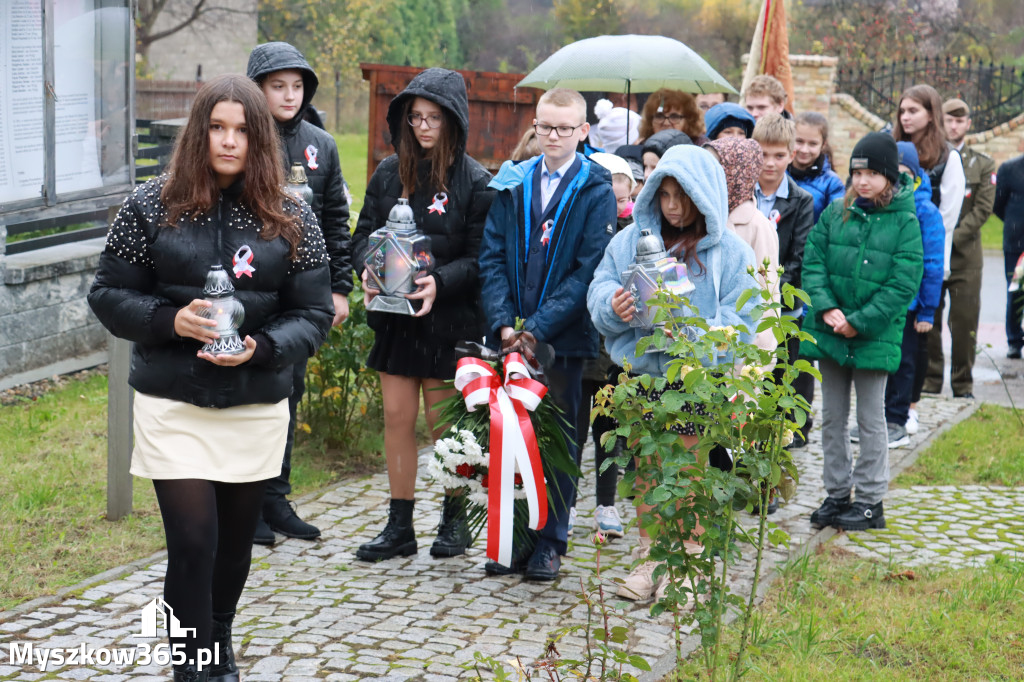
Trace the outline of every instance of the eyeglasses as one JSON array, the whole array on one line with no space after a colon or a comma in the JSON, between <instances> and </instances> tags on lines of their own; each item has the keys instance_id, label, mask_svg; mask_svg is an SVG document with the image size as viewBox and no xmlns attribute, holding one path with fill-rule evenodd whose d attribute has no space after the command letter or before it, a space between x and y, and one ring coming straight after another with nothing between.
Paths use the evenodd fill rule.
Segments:
<instances>
[{"instance_id":1,"label":"eyeglasses","mask_svg":"<svg viewBox=\"0 0 1024 682\"><path fill-rule=\"evenodd\" d=\"M438 129L442 124L444 120L442 114L432 114L425 117L416 113L410 113L407 118L409 125L415 128L421 127L422 122L426 121L427 127L431 129Z\"/></svg>"},{"instance_id":2,"label":"eyeglasses","mask_svg":"<svg viewBox=\"0 0 1024 682\"><path fill-rule=\"evenodd\" d=\"M556 132L557 136L564 138L569 137L579 128L586 123L582 123L576 126L551 126L551 125L535 123L533 127L537 135L541 137L548 137L553 129Z\"/></svg>"},{"instance_id":3,"label":"eyeglasses","mask_svg":"<svg viewBox=\"0 0 1024 682\"><path fill-rule=\"evenodd\" d=\"M660 123L664 122L666 119L674 125L681 123L685 118L685 116L681 114L669 114L667 115L661 112L658 112L654 114L653 120Z\"/></svg>"}]
</instances>

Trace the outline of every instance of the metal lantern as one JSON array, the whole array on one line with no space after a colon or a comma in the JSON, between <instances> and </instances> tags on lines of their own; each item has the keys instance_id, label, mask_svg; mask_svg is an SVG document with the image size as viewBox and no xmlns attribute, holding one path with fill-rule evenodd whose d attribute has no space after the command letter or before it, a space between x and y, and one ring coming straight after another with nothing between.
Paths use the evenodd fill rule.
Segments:
<instances>
[{"instance_id":1,"label":"metal lantern","mask_svg":"<svg viewBox=\"0 0 1024 682\"><path fill-rule=\"evenodd\" d=\"M634 300L634 312L629 326L652 331L656 326L654 321L658 306L651 303L660 287L682 297L696 288L688 278L685 265L667 254L661 239L648 228L643 228L637 243L635 262L622 272L620 278L623 288L631 294ZM647 352L658 352L652 346Z\"/></svg>"},{"instance_id":2,"label":"metal lantern","mask_svg":"<svg viewBox=\"0 0 1024 682\"><path fill-rule=\"evenodd\" d=\"M301 163L296 162L291 165L290 173L287 179L286 189L294 195L308 204L312 206L313 198L313 190L308 186L307 177L305 171Z\"/></svg>"},{"instance_id":3,"label":"metal lantern","mask_svg":"<svg viewBox=\"0 0 1024 682\"><path fill-rule=\"evenodd\" d=\"M213 330L220 334L218 338L204 345L201 351L215 355L235 355L245 352L245 345L238 333L238 328L244 319L244 307L233 295L235 290L226 271L218 264L211 267L207 274L203 291L205 298L212 305L197 312L202 317L215 320L216 324Z\"/></svg>"},{"instance_id":4,"label":"metal lantern","mask_svg":"<svg viewBox=\"0 0 1024 682\"><path fill-rule=\"evenodd\" d=\"M421 307L421 301L408 299L404 296L417 290L415 279L432 268L433 262L430 238L417 229L411 207L406 199L400 198L389 214L386 225L370 234L367 253L364 261L369 283L382 292L369 302L366 310L412 315Z\"/></svg>"}]
</instances>

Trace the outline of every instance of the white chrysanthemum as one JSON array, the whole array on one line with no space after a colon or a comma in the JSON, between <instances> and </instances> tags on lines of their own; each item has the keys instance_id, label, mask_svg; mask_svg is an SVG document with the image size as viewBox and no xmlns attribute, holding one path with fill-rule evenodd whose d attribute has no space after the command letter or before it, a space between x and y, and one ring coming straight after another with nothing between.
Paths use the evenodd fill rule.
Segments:
<instances>
[{"instance_id":1,"label":"white chrysanthemum","mask_svg":"<svg viewBox=\"0 0 1024 682\"><path fill-rule=\"evenodd\" d=\"M451 454L449 449L444 440L440 439L435 442L434 449L435 453L443 458L448 458Z\"/></svg>"}]
</instances>

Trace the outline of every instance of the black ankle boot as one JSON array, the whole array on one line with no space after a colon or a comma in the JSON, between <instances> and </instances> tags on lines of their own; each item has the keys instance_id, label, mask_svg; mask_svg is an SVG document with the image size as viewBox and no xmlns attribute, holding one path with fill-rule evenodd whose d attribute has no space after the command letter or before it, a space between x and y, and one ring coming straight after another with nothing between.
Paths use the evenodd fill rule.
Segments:
<instances>
[{"instance_id":1,"label":"black ankle boot","mask_svg":"<svg viewBox=\"0 0 1024 682\"><path fill-rule=\"evenodd\" d=\"M873 505L865 502L856 501L844 512L836 516L833 524L837 529L847 531L855 531L873 529L886 529L884 514L883 503L879 502Z\"/></svg>"},{"instance_id":2,"label":"black ankle boot","mask_svg":"<svg viewBox=\"0 0 1024 682\"><path fill-rule=\"evenodd\" d=\"M239 682L239 673L236 663L232 643L232 624L235 613L213 613L211 639L216 662L209 669L209 682Z\"/></svg>"},{"instance_id":3,"label":"black ankle boot","mask_svg":"<svg viewBox=\"0 0 1024 682\"><path fill-rule=\"evenodd\" d=\"M270 529L291 538L306 540L317 540L322 533L319 528L302 520L297 514L292 503L283 496L279 496L264 502L263 511L263 517Z\"/></svg>"},{"instance_id":4,"label":"black ankle boot","mask_svg":"<svg viewBox=\"0 0 1024 682\"><path fill-rule=\"evenodd\" d=\"M193 664L181 667L175 666L173 670L173 682L207 682L209 679L209 669L198 672Z\"/></svg>"},{"instance_id":5,"label":"black ankle boot","mask_svg":"<svg viewBox=\"0 0 1024 682\"><path fill-rule=\"evenodd\" d=\"M382 532L371 541L360 546L356 553L358 559L366 561L379 561L391 558L395 556L408 556L417 553L417 545L412 521L414 500L391 499L390 503L388 521Z\"/></svg>"},{"instance_id":6,"label":"black ankle boot","mask_svg":"<svg viewBox=\"0 0 1024 682\"><path fill-rule=\"evenodd\" d=\"M446 495L443 502L441 519L437 536L430 549L430 554L435 557L452 557L464 554L467 548L471 545L472 541L467 524L462 496L452 496Z\"/></svg>"},{"instance_id":7,"label":"black ankle boot","mask_svg":"<svg viewBox=\"0 0 1024 682\"><path fill-rule=\"evenodd\" d=\"M820 507L811 514L810 521L810 525L814 528L819 529L834 525L838 516L848 511L851 506L851 498L849 494L843 498L839 498L827 497Z\"/></svg>"}]
</instances>

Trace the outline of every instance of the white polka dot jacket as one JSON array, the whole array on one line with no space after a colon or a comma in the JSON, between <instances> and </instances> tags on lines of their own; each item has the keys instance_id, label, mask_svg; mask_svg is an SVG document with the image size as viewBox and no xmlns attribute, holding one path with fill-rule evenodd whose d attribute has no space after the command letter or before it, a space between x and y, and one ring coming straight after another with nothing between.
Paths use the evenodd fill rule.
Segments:
<instances>
[{"instance_id":1,"label":"white polka dot jacket","mask_svg":"<svg viewBox=\"0 0 1024 682\"><path fill-rule=\"evenodd\" d=\"M261 237L262 224L240 200L242 180L224 190L218 203L209 214L195 219L183 216L175 227L166 226L166 210L159 197L166 175L137 187L124 201L110 230L87 301L101 322L114 335L134 342L129 384L139 392L205 407L225 408L238 405L277 402L289 396L292 389L292 365L311 356L327 336L333 316L329 268L323 235L309 206L286 203L286 210L300 212L305 232L294 261L289 258L289 243L282 237L267 241ZM217 263L224 267L246 312L238 334L252 336L258 345L250 361L235 367L222 367L197 357L201 342L175 334L174 320L177 310L202 297L207 271Z\"/></svg>"}]
</instances>

